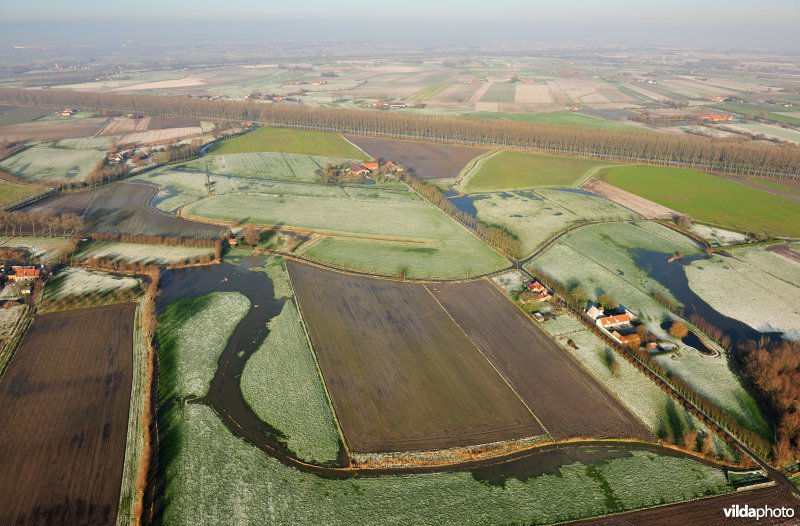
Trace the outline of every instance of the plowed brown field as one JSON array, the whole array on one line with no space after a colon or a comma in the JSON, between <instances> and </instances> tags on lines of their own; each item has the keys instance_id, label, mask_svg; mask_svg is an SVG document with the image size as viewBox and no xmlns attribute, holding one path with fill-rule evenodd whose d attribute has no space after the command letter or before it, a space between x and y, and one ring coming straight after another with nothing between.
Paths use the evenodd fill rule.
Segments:
<instances>
[{"instance_id":1,"label":"plowed brown field","mask_svg":"<svg viewBox=\"0 0 800 526\"><path fill-rule=\"evenodd\" d=\"M36 318L0 383L0 524L17 525L40 524L115 524L117 513L125 451L132 376L133 338L135 304L128 303L42 315Z\"/></svg>"},{"instance_id":2,"label":"plowed brown field","mask_svg":"<svg viewBox=\"0 0 800 526\"><path fill-rule=\"evenodd\" d=\"M346 275L287 260L287 265L323 376L349 449L359 453L439 449L541 435L543 431L534 416L442 309L424 286Z\"/></svg>"},{"instance_id":3,"label":"plowed brown field","mask_svg":"<svg viewBox=\"0 0 800 526\"><path fill-rule=\"evenodd\" d=\"M346 136L346 138L374 158L383 158L398 162L413 170L420 179L427 179L455 178L471 159L486 152L486 150L470 147L369 137L357 136Z\"/></svg>"},{"instance_id":4,"label":"plowed brown field","mask_svg":"<svg viewBox=\"0 0 800 526\"><path fill-rule=\"evenodd\" d=\"M26 212L50 211L57 213L75 213L82 216L90 231L118 233L133 235L154 235L170 237L216 238L222 235L226 229L222 227L202 223L168 215L156 210L149 204L157 190L154 186L122 182L104 186L98 189L78 192L62 193L33 203L20 209Z\"/></svg>"},{"instance_id":5,"label":"plowed brown field","mask_svg":"<svg viewBox=\"0 0 800 526\"><path fill-rule=\"evenodd\" d=\"M509 382L538 417L553 438L562 439L582 437L601 438L629 438L654 439L651 433L613 397L551 340L520 310L487 281L427 286L467 335Z\"/></svg>"}]
</instances>

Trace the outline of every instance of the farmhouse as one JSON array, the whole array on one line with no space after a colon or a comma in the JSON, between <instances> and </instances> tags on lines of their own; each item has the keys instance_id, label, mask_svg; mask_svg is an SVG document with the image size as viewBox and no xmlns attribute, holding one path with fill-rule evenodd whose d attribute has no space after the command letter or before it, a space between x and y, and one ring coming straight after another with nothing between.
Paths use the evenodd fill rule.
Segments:
<instances>
[{"instance_id":1,"label":"farmhouse","mask_svg":"<svg viewBox=\"0 0 800 526\"><path fill-rule=\"evenodd\" d=\"M605 315L604 311L604 307L600 306L590 303L587 308L585 312L592 320L596 320L601 317Z\"/></svg>"},{"instance_id":2,"label":"farmhouse","mask_svg":"<svg viewBox=\"0 0 800 526\"><path fill-rule=\"evenodd\" d=\"M363 163L359 166L363 166L363 167L371 172L376 172L379 168L379 163L377 162L371 162L367 163Z\"/></svg>"},{"instance_id":3,"label":"farmhouse","mask_svg":"<svg viewBox=\"0 0 800 526\"><path fill-rule=\"evenodd\" d=\"M522 294L529 294L534 297L538 301L542 301L550 299L552 295L549 290L537 281L534 281L526 287L526 292Z\"/></svg>"},{"instance_id":4,"label":"farmhouse","mask_svg":"<svg viewBox=\"0 0 800 526\"><path fill-rule=\"evenodd\" d=\"M724 122L733 120L733 115L725 115L709 113L707 114L702 114L698 117L702 120L714 122Z\"/></svg>"},{"instance_id":5,"label":"farmhouse","mask_svg":"<svg viewBox=\"0 0 800 526\"><path fill-rule=\"evenodd\" d=\"M390 160L388 160L384 162L383 167L386 171L393 172L402 172L405 170L404 169L401 165Z\"/></svg>"},{"instance_id":6,"label":"farmhouse","mask_svg":"<svg viewBox=\"0 0 800 526\"><path fill-rule=\"evenodd\" d=\"M619 333L619 332L615 330L609 334L614 340L623 345L634 346L638 347L641 343L640 337L636 333L628 334L624 335Z\"/></svg>"},{"instance_id":7,"label":"farmhouse","mask_svg":"<svg viewBox=\"0 0 800 526\"><path fill-rule=\"evenodd\" d=\"M70 116L76 113L77 112L74 108L70 107L65 107L62 111L57 113L60 116Z\"/></svg>"},{"instance_id":8,"label":"farmhouse","mask_svg":"<svg viewBox=\"0 0 800 526\"><path fill-rule=\"evenodd\" d=\"M366 177L371 176L372 170L363 164L355 164L350 166L347 170L348 174Z\"/></svg>"},{"instance_id":9,"label":"farmhouse","mask_svg":"<svg viewBox=\"0 0 800 526\"><path fill-rule=\"evenodd\" d=\"M597 318L596 322L598 326L606 330L629 326L636 317L627 312L619 315L610 315Z\"/></svg>"},{"instance_id":10,"label":"farmhouse","mask_svg":"<svg viewBox=\"0 0 800 526\"><path fill-rule=\"evenodd\" d=\"M12 281L35 281L41 277L41 270L33 266L19 266L15 265L11 267L12 273L8 275L8 279Z\"/></svg>"}]
</instances>

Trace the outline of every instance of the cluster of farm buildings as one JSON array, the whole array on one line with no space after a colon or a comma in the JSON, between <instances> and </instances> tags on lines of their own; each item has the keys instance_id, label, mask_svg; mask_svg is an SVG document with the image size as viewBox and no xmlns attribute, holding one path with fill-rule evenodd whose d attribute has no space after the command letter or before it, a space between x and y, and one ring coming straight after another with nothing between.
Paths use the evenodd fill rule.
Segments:
<instances>
[{"instance_id":1,"label":"cluster of farm buildings","mask_svg":"<svg viewBox=\"0 0 800 526\"><path fill-rule=\"evenodd\" d=\"M381 174L388 176L393 176L404 171L403 166L390 160L375 161L353 164L346 168L340 176L340 182L361 182L368 179L372 179L374 175Z\"/></svg>"},{"instance_id":2,"label":"cluster of farm buildings","mask_svg":"<svg viewBox=\"0 0 800 526\"><path fill-rule=\"evenodd\" d=\"M606 312L605 308L590 302L585 311L586 315L593 320L597 326L601 330L614 340L622 345L638 347L641 343L641 339L634 331L633 324L637 318L635 314L626 307L621 305L612 312Z\"/></svg>"},{"instance_id":3,"label":"cluster of farm buildings","mask_svg":"<svg viewBox=\"0 0 800 526\"><path fill-rule=\"evenodd\" d=\"M31 265L16 265L5 263L0 264L0 280L3 284L2 291L0 291L0 300L15 300L31 294L34 284L43 277L43 267Z\"/></svg>"}]
</instances>

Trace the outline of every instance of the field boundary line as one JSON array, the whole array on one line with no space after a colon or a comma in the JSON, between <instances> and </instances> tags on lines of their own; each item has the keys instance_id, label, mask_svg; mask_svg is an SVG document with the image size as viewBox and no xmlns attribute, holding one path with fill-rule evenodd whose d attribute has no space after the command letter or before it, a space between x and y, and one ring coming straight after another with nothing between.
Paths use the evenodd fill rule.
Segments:
<instances>
[{"instance_id":1,"label":"field boundary line","mask_svg":"<svg viewBox=\"0 0 800 526\"><path fill-rule=\"evenodd\" d=\"M488 358L484 352L457 322L428 287L425 283L423 286L437 304L444 312L452 322L464 335L481 355L489 364L530 413L548 436L553 439L552 435L532 409L519 394L509 381L498 369L492 361Z\"/></svg>"},{"instance_id":2,"label":"field boundary line","mask_svg":"<svg viewBox=\"0 0 800 526\"><path fill-rule=\"evenodd\" d=\"M368 153L360 147L351 141L342 133L340 133L336 134L339 136L356 149L364 154L365 157L369 159L373 159L373 156Z\"/></svg>"},{"instance_id":3,"label":"field boundary line","mask_svg":"<svg viewBox=\"0 0 800 526\"><path fill-rule=\"evenodd\" d=\"M634 410L613 392L602 383L599 379L557 340L557 337L551 334L537 324L533 324L533 327L538 330L559 349L565 354L567 358L585 372L590 379L603 391L609 394L615 400L632 416L642 425L644 429L651 433L653 437L657 438L648 425L636 414ZM500 291L505 298L509 301L521 312L522 312L529 323L533 323L529 314L524 311L519 305L508 296L502 288L491 280L488 280L494 287ZM563 334L558 336L564 336L589 330L583 325L582 329ZM568 310L567 314L572 316L572 312Z\"/></svg>"},{"instance_id":4,"label":"field boundary line","mask_svg":"<svg viewBox=\"0 0 800 526\"><path fill-rule=\"evenodd\" d=\"M466 180L468 183L471 174L480 168L485 161L500 153L503 150L490 150L481 154L469 161L465 167L460 172L457 177L453 186L458 188L464 193L465 187L460 186Z\"/></svg>"},{"instance_id":5,"label":"field boundary line","mask_svg":"<svg viewBox=\"0 0 800 526\"><path fill-rule=\"evenodd\" d=\"M292 280L291 275L283 257L278 260L280 260L282 266L287 275L287 280L293 295L291 299L295 303L303 330L318 374L326 397L326 401L330 409L342 446L345 450L350 465L352 457L351 451L346 439L328 389L325 377L319 364L318 359L309 335L298 297L295 290Z\"/></svg>"}]
</instances>

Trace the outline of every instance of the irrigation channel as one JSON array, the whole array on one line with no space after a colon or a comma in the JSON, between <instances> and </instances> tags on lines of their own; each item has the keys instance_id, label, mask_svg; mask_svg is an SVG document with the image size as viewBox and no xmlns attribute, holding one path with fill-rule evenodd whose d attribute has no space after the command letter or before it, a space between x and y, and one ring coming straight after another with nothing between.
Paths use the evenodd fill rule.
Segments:
<instances>
[{"instance_id":1,"label":"irrigation channel","mask_svg":"<svg viewBox=\"0 0 800 526\"><path fill-rule=\"evenodd\" d=\"M143 525L161 524L167 485L165 469L169 462L163 444L171 434L165 418L167 412L174 404L187 403L204 404L213 410L231 433L286 465L313 476L333 479L442 472L469 471L478 479L494 484L500 484L512 477L522 480L543 474L556 474L561 466L577 462L590 464L631 455L633 451L649 451L657 454L691 459L719 468L719 464L654 444L626 441L588 441L577 443L550 444L493 458L467 462L458 465L401 467L364 469L350 468L348 452L341 447L338 466L324 466L305 463L286 447L278 430L259 419L245 401L240 388L240 380L246 361L258 350L268 333L267 323L281 312L284 300L274 300L273 285L266 273L253 269L264 265L263 257L246 257L239 266L230 263L165 271L162 276L157 311L160 315L175 301L216 292L240 292L251 302L251 309L236 327L218 361L218 365L206 396L192 400L160 399L156 408L155 458L152 464L145 497ZM156 372L155 388L160 380Z\"/></svg>"}]
</instances>

